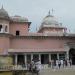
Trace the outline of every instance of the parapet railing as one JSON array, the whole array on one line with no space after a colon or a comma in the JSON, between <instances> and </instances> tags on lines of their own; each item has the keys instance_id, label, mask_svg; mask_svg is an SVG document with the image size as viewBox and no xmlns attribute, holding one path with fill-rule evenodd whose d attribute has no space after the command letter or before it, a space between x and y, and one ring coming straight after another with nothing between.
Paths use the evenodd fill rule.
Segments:
<instances>
[{"instance_id":1,"label":"parapet railing","mask_svg":"<svg viewBox=\"0 0 75 75\"><path fill-rule=\"evenodd\" d=\"M0 66L0 71L8 71L21 70L27 70L27 66L22 65L24 66L20 65L2 65L4 66Z\"/></svg>"}]
</instances>

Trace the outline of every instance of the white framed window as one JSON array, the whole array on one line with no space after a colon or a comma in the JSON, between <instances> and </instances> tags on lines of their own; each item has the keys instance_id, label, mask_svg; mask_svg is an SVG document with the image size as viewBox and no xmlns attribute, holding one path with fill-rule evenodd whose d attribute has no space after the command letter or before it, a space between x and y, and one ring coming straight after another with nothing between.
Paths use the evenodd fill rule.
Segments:
<instances>
[{"instance_id":1,"label":"white framed window","mask_svg":"<svg viewBox=\"0 0 75 75\"><path fill-rule=\"evenodd\" d=\"M5 32L9 31L8 30L8 27L6 25L5 27Z\"/></svg>"}]
</instances>

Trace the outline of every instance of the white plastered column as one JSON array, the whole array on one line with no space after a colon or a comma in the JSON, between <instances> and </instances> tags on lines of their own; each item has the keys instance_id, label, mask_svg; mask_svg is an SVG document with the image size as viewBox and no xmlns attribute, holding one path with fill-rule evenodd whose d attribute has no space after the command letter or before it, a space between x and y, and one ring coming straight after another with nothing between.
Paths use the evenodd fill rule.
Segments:
<instances>
[{"instance_id":1,"label":"white plastered column","mask_svg":"<svg viewBox=\"0 0 75 75\"><path fill-rule=\"evenodd\" d=\"M59 61L59 53L57 53L57 58Z\"/></svg>"},{"instance_id":2,"label":"white plastered column","mask_svg":"<svg viewBox=\"0 0 75 75\"><path fill-rule=\"evenodd\" d=\"M18 60L17 54L15 54L15 65L17 65L17 58Z\"/></svg>"},{"instance_id":3,"label":"white plastered column","mask_svg":"<svg viewBox=\"0 0 75 75\"><path fill-rule=\"evenodd\" d=\"M49 52L49 61L51 61L51 54Z\"/></svg>"},{"instance_id":4,"label":"white plastered column","mask_svg":"<svg viewBox=\"0 0 75 75\"><path fill-rule=\"evenodd\" d=\"M41 60L41 54L39 54L39 60Z\"/></svg>"},{"instance_id":5,"label":"white plastered column","mask_svg":"<svg viewBox=\"0 0 75 75\"><path fill-rule=\"evenodd\" d=\"M25 54L24 57L24 62L27 69L27 54Z\"/></svg>"},{"instance_id":6,"label":"white plastered column","mask_svg":"<svg viewBox=\"0 0 75 75\"><path fill-rule=\"evenodd\" d=\"M70 49L68 45L66 44L63 46L65 47L66 55L66 59L69 59L69 49Z\"/></svg>"},{"instance_id":7,"label":"white plastered column","mask_svg":"<svg viewBox=\"0 0 75 75\"><path fill-rule=\"evenodd\" d=\"M41 63L41 54L39 54L39 59Z\"/></svg>"},{"instance_id":8,"label":"white plastered column","mask_svg":"<svg viewBox=\"0 0 75 75\"><path fill-rule=\"evenodd\" d=\"M65 44L64 46L66 53L66 58L65 58L67 61L68 66L69 65L68 61L69 63L69 52L70 46L69 48L68 44Z\"/></svg>"},{"instance_id":9,"label":"white plastered column","mask_svg":"<svg viewBox=\"0 0 75 75\"><path fill-rule=\"evenodd\" d=\"M69 51L67 51L66 53L66 57L69 61Z\"/></svg>"},{"instance_id":10,"label":"white plastered column","mask_svg":"<svg viewBox=\"0 0 75 75\"><path fill-rule=\"evenodd\" d=\"M33 54L31 54L31 62L33 58Z\"/></svg>"},{"instance_id":11,"label":"white plastered column","mask_svg":"<svg viewBox=\"0 0 75 75\"><path fill-rule=\"evenodd\" d=\"M26 65L27 63L27 55L25 53L24 57L24 61Z\"/></svg>"}]
</instances>

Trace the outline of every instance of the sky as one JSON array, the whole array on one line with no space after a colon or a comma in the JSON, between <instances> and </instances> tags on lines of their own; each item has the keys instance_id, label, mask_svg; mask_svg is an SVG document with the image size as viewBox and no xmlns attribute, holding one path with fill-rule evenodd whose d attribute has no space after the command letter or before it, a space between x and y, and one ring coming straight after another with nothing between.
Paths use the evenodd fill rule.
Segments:
<instances>
[{"instance_id":1,"label":"sky","mask_svg":"<svg viewBox=\"0 0 75 75\"><path fill-rule=\"evenodd\" d=\"M59 19L58 20L61 24L62 22L62 25L68 28L67 32L68 31L75 33L75 0L0 0L0 8L1 8L3 4L4 9L7 11L10 16L18 15L23 17L27 17L29 20L29 21L33 22L31 24L31 30L32 32L36 32L36 27L38 30L40 26L44 17L48 14L49 10L51 11L53 9L54 10L53 13L50 13Z\"/></svg>"}]
</instances>

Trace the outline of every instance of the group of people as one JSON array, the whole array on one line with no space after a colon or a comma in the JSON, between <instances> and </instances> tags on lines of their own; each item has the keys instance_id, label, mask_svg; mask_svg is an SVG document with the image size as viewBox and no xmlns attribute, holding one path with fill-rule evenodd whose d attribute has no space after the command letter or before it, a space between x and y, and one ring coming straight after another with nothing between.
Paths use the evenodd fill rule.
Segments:
<instances>
[{"instance_id":1,"label":"group of people","mask_svg":"<svg viewBox=\"0 0 75 75\"><path fill-rule=\"evenodd\" d=\"M56 68L55 67L59 69L62 68L69 66L71 67L72 63L72 61L67 59L65 60L61 60L63 59L59 60L52 60L49 62L49 66L52 68Z\"/></svg>"},{"instance_id":2,"label":"group of people","mask_svg":"<svg viewBox=\"0 0 75 75\"><path fill-rule=\"evenodd\" d=\"M41 64L40 60L35 61L33 60L32 59L31 63L28 64L28 70L33 73L37 73L37 75L38 75L38 74L41 69Z\"/></svg>"},{"instance_id":3,"label":"group of people","mask_svg":"<svg viewBox=\"0 0 75 75\"><path fill-rule=\"evenodd\" d=\"M53 68L51 69L56 69L54 68L58 69L68 67L69 66L70 68L72 64L72 60L70 59L69 61L68 59L64 60L60 59L62 60L53 60L49 61L48 65L49 63L49 67ZM39 74L39 72L41 69L42 68L41 61L39 60L36 61L32 60L27 66L28 70L33 73L37 73L37 75Z\"/></svg>"}]
</instances>

